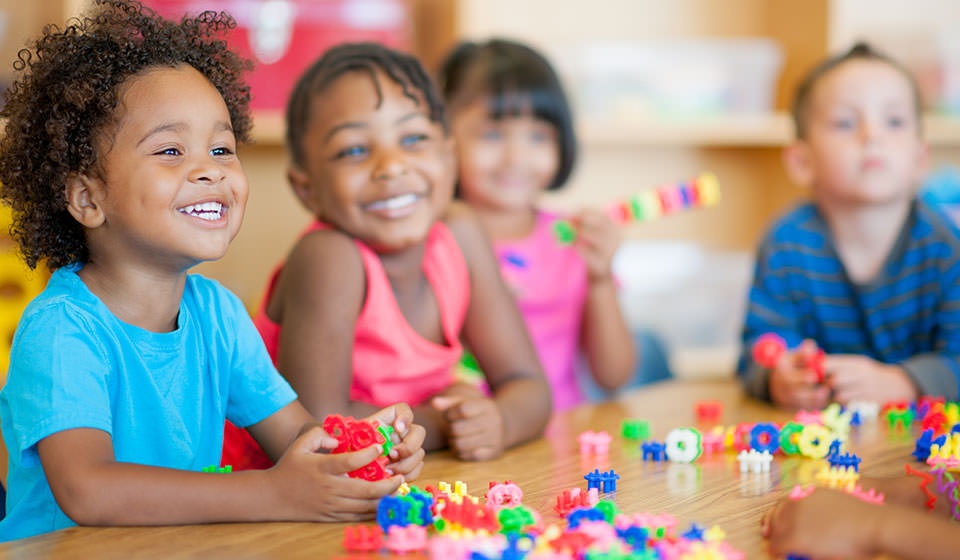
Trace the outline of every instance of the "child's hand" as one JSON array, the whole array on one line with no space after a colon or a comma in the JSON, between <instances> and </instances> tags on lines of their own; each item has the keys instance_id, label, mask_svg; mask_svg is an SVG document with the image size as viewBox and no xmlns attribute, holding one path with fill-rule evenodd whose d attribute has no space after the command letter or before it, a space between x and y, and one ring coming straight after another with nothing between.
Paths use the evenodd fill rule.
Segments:
<instances>
[{"instance_id":1,"label":"child's hand","mask_svg":"<svg viewBox=\"0 0 960 560\"><path fill-rule=\"evenodd\" d=\"M806 339L796 351L785 353L778 363L770 372L769 385L771 398L777 405L795 409L805 409L812 410L825 408L830 394L828 387L817 383L817 374L805 365L806 357L815 342Z\"/></svg>"},{"instance_id":2,"label":"child's hand","mask_svg":"<svg viewBox=\"0 0 960 560\"><path fill-rule=\"evenodd\" d=\"M620 244L620 231L616 224L603 212L596 210L589 209L580 212L575 221L576 225L576 249L583 258L587 268L588 276L591 281L599 281L610 280L612 276L611 264L614 255Z\"/></svg>"},{"instance_id":3,"label":"child's hand","mask_svg":"<svg viewBox=\"0 0 960 560\"><path fill-rule=\"evenodd\" d=\"M762 520L762 532L768 543L771 556L782 557L791 554L816 558L854 558L873 557L878 551L874 549L877 543L884 506L869 504L847 494L833 490L817 489L809 497L799 500L783 499L765 514Z\"/></svg>"},{"instance_id":4,"label":"child's hand","mask_svg":"<svg viewBox=\"0 0 960 560\"><path fill-rule=\"evenodd\" d=\"M338 454L321 453L335 448L338 442L319 426L315 426L295 440L273 468L266 471L274 497L274 511L278 512L279 519L348 522L358 521L372 518L376 511L379 499L397 490L405 478L399 474L384 480L373 482L348 477L346 473L360 468L375 460L384 451L379 444L360 451Z\"/></svg>"},{"instance_id":5,"label":"child's hand","mask_svg":"<svg viewBox=\"0 0 960 560\"><path fill-rule=\"evenodd\" d=\"M827 376L827 383L833 390L835 399L843 405L853 400L872 401L883 403L891 401L913 401L918 397L917 392L912 382L903 369L895 365L881 363L868 357L859 355L836 354L827 356L825 360L825 368Z\"/></svg>"},{"instance_id":6,"label":"child's hand","mask_svg":"<svg viewBox=\"0 0 960 560\"><path fill-rule=\"evenodd\" d=\"M392 426L394 431L395 444L388 455L391 461L386 467L395 474L403 475L405 481L413 481L418 477L423 466L423 460L425 453L422 447L426 433L423 427L413 423L414 415L408 404L400 403L383 409L370 416L366 420L377 420L380 424Z\"/></svg>"},{"instance_id":7,"label":"child's hand","mask_svg":"<svg viewBox=\"0 0 960 560\"><path fill-rule=\"evenodd\" d=\"M498 405L492 398L484 397L465 398L458 396L438 396L433 399L432 404L442 412L446 421L449 444L455 455L462 460L488 460L500 456L504 449L504 432L502 416Z\"/></svg>"}]
</instances>

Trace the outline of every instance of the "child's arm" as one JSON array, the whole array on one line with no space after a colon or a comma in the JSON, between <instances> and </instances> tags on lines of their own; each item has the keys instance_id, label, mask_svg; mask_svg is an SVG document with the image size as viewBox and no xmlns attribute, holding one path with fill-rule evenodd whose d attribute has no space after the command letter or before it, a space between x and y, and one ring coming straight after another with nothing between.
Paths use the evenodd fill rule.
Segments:
<instances>
[{"instance_id":1,"label":"child's arm","mask_svg":"<svg viewBox=\"0 0 960 560\"><path fill-rule=\"evenodd\" d=\"M329 414L343 414L359 418L369 416L377 410L375 406L351 400L354 329L365 299L366 278L362 259L352 239L341 233L333 231L319 231L304 237L290 254L276 288L281 313L276 319L281 326L277 357L277 367L297 393L305 408L316 418L322 418ZM415 422L426 429L425 449L430 450L445 446L446 423L441 413L429 405L414 408Z\"/></svg>"},{"instance_id":2,"label":"child's arm","mask_svg":"<svg viewBox=\"0 0 960 560\"><path fill-rule=\"evenodd\" d=\"M336 447L336 441L316 426L297 438L275 467L269 470L219 474L186 471L120 462L115 459L111 436L107 432L90 428L68 429L49 436L38 442L38 453L56 502L72 520L83 525L159 525L248 521L356 521L373 517L379 498L396 490L404 479L400 474L374 483L343 476L374 460L382 450L376 446L357 452L332 455L318 452Z\"/></svg>"},{"instance_id":3,"label":"child's arm","mask_svg":"<svg viewBox=\"0 0 960 560\"><path fill-rule=\"evenodd\" d=\"M613 257L620 243L619 232L616 225L604 213L594 210L581 212L577 220L577 249L585 261L588 272L588 289L582 321L581 332L582 344L589 363L591 372L598 385L607 390L613 390L628 382L636 366L636 351L631 334L626 324L621 311L611 267Z\"/></svg>"},{"instance_id":4,"label":"child's arm","mask_svg":"<svg viewBox=\"0 0 960 560\"><path fill-rule=\"evenodd\" d=\"M827 356L824 362L828 385L834 390L834 399L844 405L853 400L872 401L882 403L894 401L914 401L918 396L918 390L910 376L902 366L882 363L867 356L851 354L833 354Z\"/></svg>"},{"instance_id":5,"label":"child's arm","mask_svg":"<svg viewBox=\"0 0 960 560\"><path fill-rule=\"evenodd\" d=\"M954 525L942 519L932 517L922 512L893 505L879 505L869 504L847 494L832 490L819 489L802 500L783 500L764 516L762 533L768 538L771 554L777 556L793 554L818 558L868 558L880 554L919 560L955 558L960 531Z\"/></svg>"},{"instance_id":6,"label":"child's arm","mask_svg":"<svg viewBox=\"0 0 960 560\"><path fill-rule=\"evenodd\" d=\"M829 389L816 383L810 371L800 366L799 356L788 352L771 371L752 360L752 345L762 334L775 333L784 339L789 347L798 346L804 339L799 322L799 312L790 296L782 265L778 267L773 264L777 254L773 239L767 237L758 249L753 280L749 293L742 335L742 346L738 372L748 393L757 398L771 400L777 405L791 408L818 409L825 407L829 397Z\"/></svg>"},{"instance_id":7,"label":"child's arm","mask_svg":"<svg viewBox=\"0 0 960 560\"><path fill-rule=\"evenodd\" d=\"M475 217L464 205L453 204L446 220L464 255L469 269L471 297L463 330L463 339L474 354L493 391L493 398L459 396L435 399L435 404L442 409L449 423L450 445L460 458L470 460L486 460L500 455L504 449L542 434L551 412L550 390L524 325L512 297L501 278L497 262L489 243Z\"/></svg>"}]
</instances>

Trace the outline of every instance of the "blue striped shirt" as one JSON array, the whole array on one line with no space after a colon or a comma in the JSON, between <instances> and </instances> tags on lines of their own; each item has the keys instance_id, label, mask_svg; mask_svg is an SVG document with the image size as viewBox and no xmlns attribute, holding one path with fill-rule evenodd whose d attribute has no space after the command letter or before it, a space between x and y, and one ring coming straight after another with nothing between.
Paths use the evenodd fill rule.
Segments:
<instances>
[{"instance_id":1,"label":"blue striped shirt","mask_svg":"<svg viewBox=\"0 0 960 560\"><path fill-rule=\"evenodd\" d=\"M756 338L769 331L781 335L791 349L807 338L814 339L827 354L859 354L904 368L922 394L939 395L956 400L960 381L960 232L950 219L920 200L915 202L878 276L866 284L852 283L838 255L825 220L813 203L800 206L779 220L759 246L742 335L743 348L737 369L749 393L769 400L768 372L753 362L749 351Z\"/></svg>"}]
</instances>

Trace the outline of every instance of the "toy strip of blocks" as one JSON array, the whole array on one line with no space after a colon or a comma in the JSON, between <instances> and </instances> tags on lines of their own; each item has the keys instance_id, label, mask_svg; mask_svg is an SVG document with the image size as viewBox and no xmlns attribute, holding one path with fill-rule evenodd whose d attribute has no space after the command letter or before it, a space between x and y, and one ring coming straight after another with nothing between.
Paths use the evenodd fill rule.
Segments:
<instances>
[{"instance_id":1,"label":"toy strip of blocks","mask_svg":"<svg viewBox=\"0 0 960 560\"><path fill-rule=\"evenodd\" d=\"M739 453L737 457L740 467L740 473L752 472L755 473L770 472L770 465L774 456L767 451L758 452L752 449L750 450L744 450Z\"/></svg>"}]
</instances>

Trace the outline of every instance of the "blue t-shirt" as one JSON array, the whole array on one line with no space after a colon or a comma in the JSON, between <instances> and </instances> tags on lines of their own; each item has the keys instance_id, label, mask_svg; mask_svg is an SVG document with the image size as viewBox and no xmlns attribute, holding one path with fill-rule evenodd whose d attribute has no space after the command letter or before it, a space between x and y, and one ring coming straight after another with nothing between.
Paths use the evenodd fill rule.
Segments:
<instances>
[{"instance_id":1,"label":"blue t-shirt","mask_svg":"<svg viewBox=\"0 0 960 560\"><path fill-rule=\"evenodd\" d=\"M7 382L0 395L0 422L9 457L7 516L0 524L0 540L16 539L76 525L57 505L40 464L36 443L54 433L73 428L95 428L111 434L116 461L197 471L220 462L225 417L241 428L258 422L295 400L296 394L274 368L262 342L240 301L217 282L195 275L187 275L175 332L155 333L121 322L85 285L72 266L55 271L46 288L24 311L14 337Z\"/></svg>"}]
</instances>

